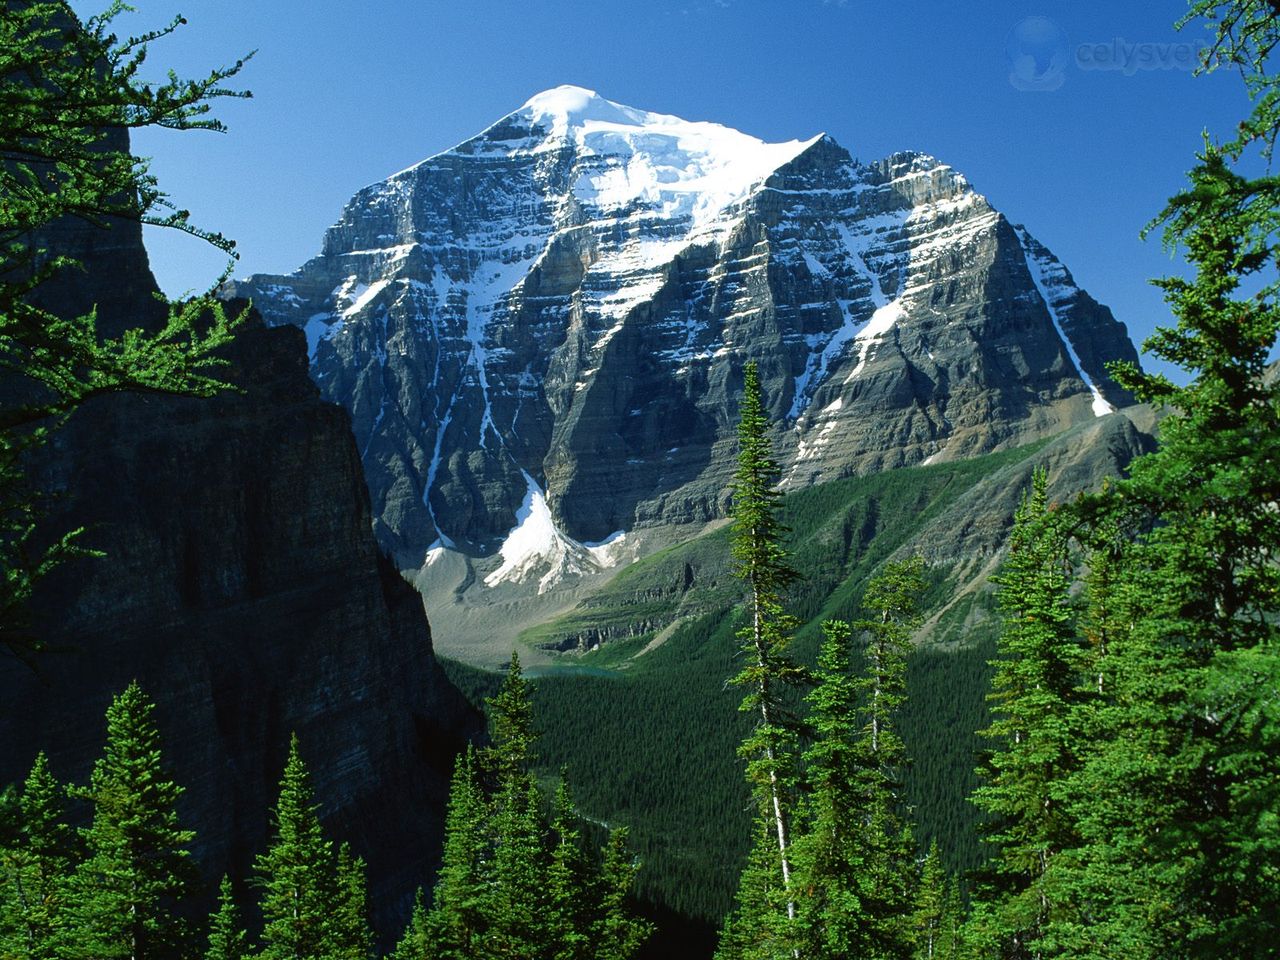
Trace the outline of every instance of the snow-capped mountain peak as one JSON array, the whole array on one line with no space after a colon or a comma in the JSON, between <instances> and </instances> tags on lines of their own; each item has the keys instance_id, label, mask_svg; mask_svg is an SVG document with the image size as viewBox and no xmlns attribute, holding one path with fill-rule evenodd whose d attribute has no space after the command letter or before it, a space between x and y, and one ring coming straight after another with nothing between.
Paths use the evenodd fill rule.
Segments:
<instances>
[{"instance_id":1,"label":"snow-capped mountain peak","mask_svg":"<svg viewBox=\"0 0 1280 960\"><path fill-rule=\"evenodd\" d=\"M744 362L759 361L786 483L792 488L854 473L967 456L1035 439L1129 402L1106 372L1106 361L1137 358L1123 326L1079 288L1051 253L998 212L956 171L926 154L905 152L860 164L828 136L772 144L723 125L634 109L580 87L562 86L538 94L480 134L354 196L325 238L323 252L290 276L260 276L233 284L231 292L252 297L270 323L292 323L307 331L314 377L325 396L347 407L361 448L380 540L406 567L448 551L477 566L470 590L505 590L512 579L552 591L558 578L588 576L642 548L642 528L705 522L722 516L733 463L733 430Z\"/></svg>"}]
</instances>

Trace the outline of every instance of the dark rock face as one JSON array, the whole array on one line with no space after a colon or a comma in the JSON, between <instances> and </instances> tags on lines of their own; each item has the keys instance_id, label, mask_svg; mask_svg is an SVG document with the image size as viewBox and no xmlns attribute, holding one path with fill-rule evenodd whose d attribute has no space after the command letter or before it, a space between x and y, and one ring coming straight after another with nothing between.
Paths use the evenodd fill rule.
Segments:
<instances>
[{"instance_id":1,"label":"dark rock face","mask_svg":"<svg viewBox=\"0 0 1280 960\"><path fill-rule=\"evenodd\" d=\"M1132 401L1105 373L1105 361L1137 358L1123 326L1079 288L1052 254L995 210L954 170L928 156L906 153L863 165L825 135L804 143L766 144L726 128L632 110L575 87L548 91L473 139L358 193L326 236L322 253L291 276L255 276L227 292L252 297L270 322L307 329L313 375L325 396L349 408L369 479L378 536L403 566L417 566L433 545L483 557L502 544L504 563L491 582L541 575L575 544L638 528L705 521L723 514L743 364L759 361L787 484L790 488L855 473L989 452L1053 433ZM544 535L544 565L509 563L510 531L545 505L556 535Z\"/></svg>"},{"instance_id":2,"label":"dark rock face","mask_svg":"<svg viewBox=\"0 0 1280 960\"><path fill-rule=\"evenodd\" d=\"M241 389L209 400L131 394L97 398L80 409L41 457L37 480L57 497L49 521L51 531L85 527L82 544L105 551L106 558L69 561L45 582L34 604L36 620L49 645L35 673L11 659L0 665L0 783L22 778L38 749L45 749L59 778L84 782L104 739L103 713L112 695L136 678L158 703L157 717L171 770L185 789L183 820L198 831L197 856L207 876L246 873L255 854L264 848L291 731L298 734L327 826L368 860L375 914L388 935L438 858L449 774L456 751L478 730L478 720L436 662L420 598L380 552L372 534L368 498L347 412L322 400L308 376L304 337L294 329L268 329L255 317L230 349L224 377ZM112 299L119 314L127 304L118 290L154 290L138 235L110 240L74 236L72 247L80 256L99 248L113 251L111 262L135 268L115 275L93 262L74 289L49 293L68 305Z\"/></svg>"}]
</instances>

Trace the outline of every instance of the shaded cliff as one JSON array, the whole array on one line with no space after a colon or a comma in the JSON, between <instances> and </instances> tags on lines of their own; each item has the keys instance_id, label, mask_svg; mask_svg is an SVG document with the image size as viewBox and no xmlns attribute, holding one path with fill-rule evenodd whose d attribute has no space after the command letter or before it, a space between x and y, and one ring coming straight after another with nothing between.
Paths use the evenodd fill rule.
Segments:
<instances>
[{"instance_id":1,"label":"shaded cliff","mask_svg":"<svg viewBox=\"0 0 1280 960\"><path fill-rule=\"evenodd\" d=\"M102 746L104 711L112 695L136 677L154 698L170 768L187 791L181 805L185 822L198 831L196 854L207 877L244 873L263 846L291 731L297 731L327 827L367 859L375 917L386 935L438 859L448 779L456 752L479 728L478 718L439 669L420 599L379 551L372 534L369 501L347 412L322 400L308 375L305 339L296 329L267 329L255 315L228 351L223 378L240 388L210 400L133 394L100 397L83 406L41 455L35 474L40 488L56 494L48 521L50 531L85 527L82 543L107 555L68 562L43 584L32 607L39 630L49 645L35 673L10 658L0 665L0 783L20 779L43 747L59 779L83 781ZM138 320L154 320L153 282L137 230L123 227L107 238L86 225L62 224L50 236L87 262L85 271L68 272L41 295L61 309L82 310L101 302L113 327L134 302Z\"/></svg>"}]
</instances>

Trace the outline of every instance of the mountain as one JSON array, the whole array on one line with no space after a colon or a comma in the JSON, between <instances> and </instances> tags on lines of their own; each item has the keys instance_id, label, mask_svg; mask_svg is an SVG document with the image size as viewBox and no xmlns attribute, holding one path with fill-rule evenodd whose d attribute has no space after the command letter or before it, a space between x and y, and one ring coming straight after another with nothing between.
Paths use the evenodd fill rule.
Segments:
<instances>
[{"instance_id":1,"label":"mountain","mask_svg":"<svg viewBox=\"0 0 1280 960\"><path fill-rule=\"evenodd\" d=\"M31 463L37 488L50 493L47 533L84 528L80 543L104 555L66 561L39 584L30 611L46 647L30 667L12 656L0 658L0 786L24 779L38 750L47 751L55 776L84 784L105 740L104 712L112 697L136 678L155 700L166 761L185 792L179 809L185 823L197 831L196 858L214 890L219 874L247 877L253 856L264 849L291 731L298 734L327 827L368 860L378 927L387 937L399 934L415 890L428 879L441 848L445 802L454 755L480 728L479 718L444 675L433 653L431 632L419 598L378 547L348 413L321 398L308 373L305 339L296 329L269 329L253 316L227 350L221 376L237 387L210 400L135 393L89 399ZM112 332L164 322L138 224L112 220L108 229L69 219L48 230L43 243L54 253L76 256L84 269L65 272L39 289L45 304L72 314L99 305L99 320ZM129 149L121 132L109 141L115 149Z\"/></svg>"},{"instance_id":2,"label":"mountain","mask_svg":"<svg viewBox=\"0 0 1280 960\"><path fill-rule=\"evenodd\" d=\"M525 585L511 596L571 593L584 578L693 533L724 515L743 364L759 362L787 489L895 467L961 459L1043 438L1132 402L1103 368L1111 360L1138 361L1125 327L1081 289L1051 252L989 204L958 171L929 156L904 152L867 164L827 136L772 145L726 127L632 109L573 86L541 93L475 137L357 193L325 236L321 254L289 276L258 275L228 285L227 295L250 297L269 322L306 330L312 375L325 397L349 409L371 492L377 537L400 564L474 605L494 602L507 582Z\"/></svg>"}]
</instances>

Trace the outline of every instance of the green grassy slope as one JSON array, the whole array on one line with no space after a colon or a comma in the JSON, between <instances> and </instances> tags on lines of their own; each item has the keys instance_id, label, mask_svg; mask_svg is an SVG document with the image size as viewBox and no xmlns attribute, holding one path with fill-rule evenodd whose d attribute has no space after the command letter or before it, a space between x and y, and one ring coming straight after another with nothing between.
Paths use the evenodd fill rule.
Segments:
<instances>
[{"instance_id":1,"label":"green grassy slope","mask_svg":"<svg viewBox=\"0 0 1280 960\"><path fill-rule=\"evenodd\" d=\"M524 642L573 649L555 667L537 673L534 688L542 767L549 776L566 767L582 808L590 818L631 827L633 845L645 864L639 883L641 896L686 916L717 921L729 907L747 838L748 796L735 750L750 720L739 712L740 691L726 689L725 679L737 672L733 608L742 588L730 574L727 527L639 561L566 615L525 631ZM822 618L855 616L866 581L892 553L911 541L978 482L1031 457L1041 444L974 460L841 480L789 495L783 507L794 565L805 578L792 590L791 605L804 622L795 648L800 659L812 660ZM965 798L973 786L975 731L986 723L984 702L994 620L987 618L974 630L969 607L990 607L990 596L977 592L950 610L937 635L949 642L919 647L909 668L910 702L901 724L914 760L907 782L907 800L915 809L924 843L936 836L954 867L975 866L979 855L973 836L973 815ZM497 675L451 663L450 675L478 703L496 687ZM948 566L933 566L927 608L941 607L957 586Z\"/></svg>"}]
</instances>

